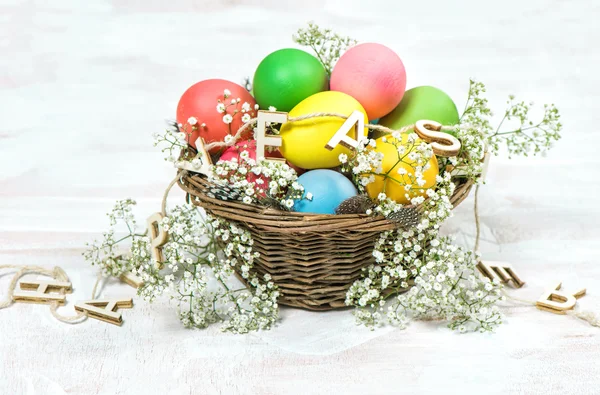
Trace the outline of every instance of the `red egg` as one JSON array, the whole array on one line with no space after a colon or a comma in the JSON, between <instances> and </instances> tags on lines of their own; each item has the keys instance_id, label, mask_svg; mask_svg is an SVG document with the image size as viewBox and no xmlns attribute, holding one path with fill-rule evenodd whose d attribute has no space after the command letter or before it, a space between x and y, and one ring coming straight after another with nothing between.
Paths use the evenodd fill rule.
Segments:
<instances>
[{"instance_id":1,"label":"red egg","mask_svg":"<svg viewBox=\"0 0 600 395\"><path fill-rule=\"evenodd\" d=\"M254 118L256 114L255 106L256 102L249 92L243 87L230 81L219 79L212 79L199 82L188 88L182 96L177 107L177 122L182 125L181 130L188 135L187 139L189 144L195 148L195 142L198 137L202 137L207 144L216 141L223 141L227 135L235 135L238 129L246 122L242 119L247 113L249 118ZM249 128L246 137L250 137L253 129ZM220 149L212 149L211 154L216 152Z\"/></svg>"}]
</instances>

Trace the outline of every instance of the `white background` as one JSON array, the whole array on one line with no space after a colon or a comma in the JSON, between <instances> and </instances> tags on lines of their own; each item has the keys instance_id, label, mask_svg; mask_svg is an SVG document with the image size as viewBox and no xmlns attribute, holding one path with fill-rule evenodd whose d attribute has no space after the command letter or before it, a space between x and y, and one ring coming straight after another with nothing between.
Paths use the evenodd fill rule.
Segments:
<instances>
[{"instance_id":1,"label":"white background","mask_svg":"<svg viewBox=\"0 0 600 395\"><path fill-rule=\"evenodd\" d=\"M563 113L564 137L546 158L516 159L492 158L488 181L481 194L484 258L511 261L528 285L511 293L516 297L536 299L553 280L563 280L565 288L588 287L588 295L578 302L582 309L600 310L600 227L597 143L600 118L599 31L600 8L595 0L469 2L305 0L301 1L181 0L46 1L0 0L0 263L65 267L76 289L64 311L69 313L75 301L89 296L96 272L81 259L84 243L100 236L108 223L105 215L117 198L136 197L140 218L159 209L159 198L174 172L152 145L151 133L162 129L166 118L173 118L178 98L189 85L206 78L226 78L237 82L253 72L259 61L271 51L292 45L291 34L310 19L361 40L381 42L396 50L406 65L409 87L427 84L446 90L462 109L470 76L487 83L491 105L501 114L508 94L538 103L555 102ZM590 394L600 392L600 330L576 319L538 311L533 307L505 305L506 323L494 334L456 335L437 323L414 323L405 332L391 327L372 331L355 326L350 312L313 313L282 308L280 324L272 331L244 336L221 334L218 329L184 330L167 300L150 305L136 298L133 310L123 310L125 324L120 328L93 320L73 327L54 321L46 306L18 304L0 312L0 394L280 394L511 393L534 394ZM458 241L471 247L474 234L471 198L458 208L444 231L457 234ZM134 290L113 280L103 290L103 296L134 296ZM12 272L0 272L0 298L4 295ZM170 205L181 201L182 193L173 193Z\"/></svg>"}]
</instances>

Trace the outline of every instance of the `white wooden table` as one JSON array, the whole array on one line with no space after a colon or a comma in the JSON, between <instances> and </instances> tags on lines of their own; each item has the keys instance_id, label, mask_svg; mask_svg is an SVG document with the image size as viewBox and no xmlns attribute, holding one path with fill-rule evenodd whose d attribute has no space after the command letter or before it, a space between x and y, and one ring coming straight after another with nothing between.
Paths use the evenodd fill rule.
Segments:
<instances>
[{"instance_id":1,"label":"white wooden table","mask_svg":"<svg viewBox=\"0 0 600 395\"><path fill-rule=\"evenodd\" d=\"M76 289L64 311L70 313L74 301L88 296L96 275L80 256L85 244L107 227L105 214L117 198L134 197L139 201L138 214L142 217L157 209L161 192L174 174L151 143L151 133L164 127L164 119L173 117L180 94L195 81L217 77L241 81L269 51L292 45L290 34L310 19L365 41L383 42L397 51L406 64L409 87L430 84L446 90L462 107L470 76L486 82L492 106L502 113L508 93L540 103L555 102L564 114L564 138L547 157L523 160L492 159L488 182L481 192L484 258L513 262L527 285L514 296L535 299L552 280L561 279L566 287L586 286L589 294L578 302L585 309L600 309L600 222L597 144L600 120L599 29L600 10L595 0L562 1L444 2L313 0L290 2L270 0L79 1L71 0L38 3L22 0L0 0L0 262L65 267ZM150 305L135 298L135 308L123 311L125 324L120 328L93 320L72 327L55 321L45 306L18 304L0 312L0 394L322 394L470 393L571 394L600 394L600 330L576 319L544 313L530 307L505 305L506 323L494 334L458 335L435 323L414 323L405 331L389 328L371 331L355 326L350 311L315 313L283 308L279 325L269 332L240 336L182 328L167 300ZM472 199L459 206L444 231L456 234L460 244L473 245ZM113 280L103 290L103 296L133 296L134 290ZM4 292L12 273L0 272L0 296ZM182 199L182 193L172 194L171 205Z\"/></svg>"}]
</instances>

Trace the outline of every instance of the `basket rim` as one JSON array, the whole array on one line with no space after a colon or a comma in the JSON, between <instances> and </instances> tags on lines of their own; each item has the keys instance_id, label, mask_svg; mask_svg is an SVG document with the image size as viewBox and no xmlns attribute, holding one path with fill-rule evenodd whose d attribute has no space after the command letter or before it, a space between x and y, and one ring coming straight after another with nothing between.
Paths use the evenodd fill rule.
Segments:
<instances>
[{"instance_id":1,"label":"basket rim","mask_svg":"<svg viewBox=\"0 0 600 395\"><path fill-rule=\"evenodd\" d=\"M188 200L217 216L254 226L264 231L280 232L284 231L288 233L312 231L323 232L340 231L379 232L398 228L397 224L380 215L375 216L364 214L322 214L285 211L252 203L248 204L233 200L224 200L209 197L206 191L212 184L204 174L185 171L178 179L178 184L181 189L188 194ZM461 178L451 199L454 208L466 198L473 184L473 180Z\"/></svg>"}]
</instances>

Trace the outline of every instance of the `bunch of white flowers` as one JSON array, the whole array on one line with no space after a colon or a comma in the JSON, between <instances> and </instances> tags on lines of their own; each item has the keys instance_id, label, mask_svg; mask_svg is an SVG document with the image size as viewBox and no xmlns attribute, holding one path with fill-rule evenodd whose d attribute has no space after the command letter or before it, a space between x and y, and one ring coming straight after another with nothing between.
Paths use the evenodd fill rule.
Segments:
<instances>
[{"instance_id":1,"label":"bunch of white flowers","mask_svg":"<svg viewBox=\"0 0 600 395\"><path fill-rule=\"evenodd\" d=\"M302 199L304 189L297 181L297 173L287 163L280 161L267 160L263 158L256 160L251 158L248 151L239 146L239 161L235 157L230 160L217 162L213 167L208 180L217 185L225 185L240 192L239 200L247 204L260 202L266 198L274 200L284 209L288 210L292 208L296 199Z\"/></svg>"},{"instance_id":2,"label":"bunch of white flowers","mask_svg":"<svg viewBox=\"0 0 600 395\"><path fill-rule=\"evenodd\" d=\"M394 166L386 171L382 168L382 164L384 156L382 152L375 150L377 143L374 139L363 140L349 159L345 153L340 155L341 168L343 172L351 174L354 183L360 192L364 192L367 185L373 182L378 178L383 180L383 189L377 200L382 207L376 212L381 213L389 213L393 208L388 207L390 202L386 194L386 186L390 183L400 184L406 192L405 197L409 200L422 195L425 183L424 173L431 166L429 162L433 154L431 145L419 139L416 133L410 133L403 139L398 132L393 132L390 137L384 137L380 138L381 144L391 145L397 157Z\"/></svg>"},{"instance_id":3,"label":"bunch of white flowers","mask_svg":"<svg viewBox=\"0 0 600 395\"><path fill-rule=\"evenodd\" d=\"M254 259L259 255L253 249L253 241L249 232L232 222L202 214L193 205L182 205L174 208L160 225L169 234L169 240L163 247L164 261L160 270L151 256L149 238L144 235L135 235L126 258L121 259L122 265L116 269L112 262L115 254L112 250L114 243L112 237L99 246L94 246L86 254L94 264L100 264L107 275L118 275L127 270L139 276L144 283L137 293L150 301L163 294L169 295L178 305L180 319L186 326L202 328L214 323L223 323L222 330L240 333L270 328L278 317L278 290L269 275L260 276L252 271ZM131 207L135 202L129 200L118 203L111 215L111 223L116 225L116 220L123 219L129 227L132 223ZM243 280L243 284L235 276L236 272ZM105 250L109 255L100 256ZM130 238L131 234L120 240ZM102 248L110 245L109 249Z\"/></svg>"},{"instance_id":4,"label":"bunch of white flowers","mask_svg":"<svg viewBox=\"0 0 600 395\"><path fill-rule=\"evenodd\" d=\"M388 322L404 327L410 319L438 319L451 320L450 328L492 330L495 325L501 322L498 312L493 306L500 298L498 284L493 284L481 277L475 269L476 261L472 254L451 244L449 239L439 239L439 229L442 223L453 214L450 199L455 188L449 172L438 177L438 187L427 191L428 199L423 203L420 223L414 228L383 232L375 244L373 253L376 263L365 270L365 276L353 284L347 293L346 304L357 307L355 314L360 323L373 327L382 323L387 318ZM486 289L486 298L471 298L479 289ZM388 201L387 206L394 205Z\"/></svg>"}]
</instances>

